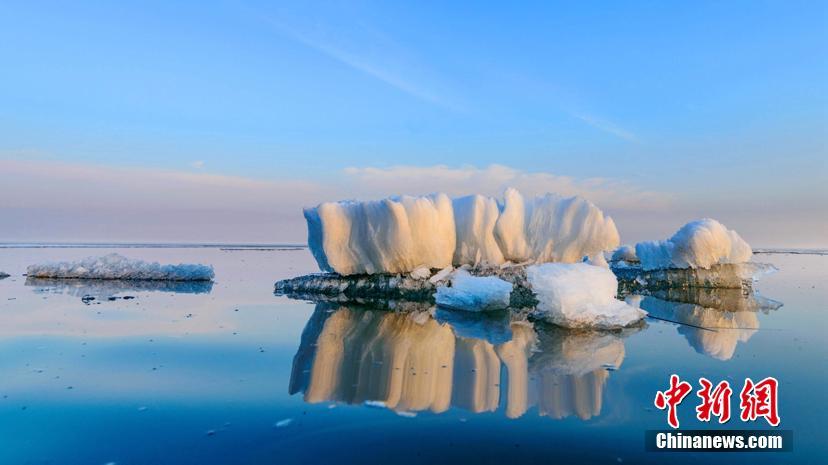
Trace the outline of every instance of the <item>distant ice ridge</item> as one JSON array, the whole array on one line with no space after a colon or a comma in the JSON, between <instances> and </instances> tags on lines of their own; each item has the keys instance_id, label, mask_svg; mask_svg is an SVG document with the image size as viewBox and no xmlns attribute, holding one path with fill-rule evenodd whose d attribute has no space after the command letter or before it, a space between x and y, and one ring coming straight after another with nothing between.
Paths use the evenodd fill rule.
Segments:
<instances>
[{"instance_id":1,"label":"distant ice ridge","mask_svg":"<svg viewBox=\"0 0 828 465\"><path fill-rule=\"evenodd\" d=\"M587 328L610 329L628 326L640 320L647 314L643 311L616 299L618 284L615 275L607 268L582 263L572 264L548 263L526 267L527 277L538 302L535 313L550 322L559 326L574 328Z\"/></svg>"},{"instance_id":2,"label":"distant ice ridge","mask_svg":"<svg viewBox=\"0 0 828 465\"><path fill-rule=\"evenodd\" d=\"M478 277L470 275L466 270L458 269L451 275L451 286L438 286L435 298L438 305L457 310L473 311L477 312L504 309L509 306L513 285L495 276Z\"/></svg>"},{"instance_id":3,"label":"distant ice ridge","mask_svg":"<svg viewBox=\"0 0 828 465\"><path fill-rule=\"evenodd\" d=\"M309 231L309 246L321 269L341 274L408 273L418 268L443 269L450 265L502 264L508 261L517 263L578 262L585 257L593 257L593 262L601 262L603 251L616 248L620 240L614 222L592 203L580 197L565 198L552 194L525 200L517 190L507 189L502 204L490 197L475 195L450 200L444 193L421 197L394 197L378 201L327 202L304 211Z\"/></svg>"},{"instance_id":4,"label":"distant ice ridge","mask_svg":"<svg viewBox=\"0 0 828 465\"><path fill-rule=\"evenodd\" d=\"M735 264L748 262L753 254L749 245L734 231L728 229L716 220L707 218L687 223L681 228L669 239L661 241L649 241L636 244L636 255L640 261L643 269L648 270L672 268L701 268L708 269L715 264Z\"/></svg>"},{"instance_id":5,"label":"distant ice ridge","mask_svg":"<svg viewBox=\"0 0 828 465\"><path fill-rule=\"evenodd\" d=\"M195 264L163 265L156 262L148 262L124 257L114 253L101 257L91 257L75 262L61 262L32 265L27 268L27 277L32 278L69 278L94 279L147 280L190 281L211 281L214 277L214 272L211 266Z\"/></svg>"}]
</instances>

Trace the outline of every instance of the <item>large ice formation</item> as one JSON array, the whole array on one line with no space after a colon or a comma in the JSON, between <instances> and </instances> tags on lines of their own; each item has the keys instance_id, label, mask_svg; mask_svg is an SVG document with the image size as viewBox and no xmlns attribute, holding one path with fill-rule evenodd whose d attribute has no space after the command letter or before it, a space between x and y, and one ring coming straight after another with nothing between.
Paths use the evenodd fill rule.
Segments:
<instances>
[{"instance_id":1,"label":"large ice formation","mask_svg":"<svg viewBox=\"0 0 828 465\"><path fill-rule=\"evenodd\" d=\"M451 201L444 193L421 197L402 196L376 201L359 202L355 201L327 202L304 210L309 232L309 246L321 269L345 275L360 274L411 272L420 267L443 268L451 265L455 247L455 220Z\"/></svg>"},{"instance_id":2,"label":"large ice formation","mask_svg":"<svg viewBox=\"0 0 828 465\"><path fill-rule=\"evenodd\" d=\"M702 268L707 269L716 264L731 264L744 263L750 260L752 253L750 246L734 231L728 229L716 220L707 218L687 223L669 239L661 241L649 241L636 244L636 254L645 270L673 268Z\"/></svg>"},{"instance_id":3,"label":"large ice formation","mask_svg":"<svg viewBox=\"0 0 828 465\"><path fill-rule=\"evenodd\" d=\"M575 263L581 261L584 256L594 256L606 250L611 250L619 245L619 235L613 220L592 203L580 197L563 198L553 193L526 200L516 189L507 189L504 195L504 205L495 227L495 235L505 258L513 262L522 262L529 261L538 263L551 262Z\"/></svg>"},{"instance_id":4,"label":"large ice formation","mask_svg":"<svg viewBox=\"0 0 828 465\"><path fill-rule=\"evenodd\" d=\"M526 267L527 278L539 302L535 313L550 322L559 326L575 328L589 327L606 329L628 326L645 317L645 312L616 299L618 284L614 274L607 268L582 263L572 264L548 263Z\"/></svg>"},{"instance_id":5,"label":"large ice formation","mask_svg":"<svg viewBox=\"0 0 828 465\"><path fill-rule=\"evenodd\" d=\"M60 278L137 280L201 281L209 281L213 279L214 273L212 266L196 264L162 265L156 262L148 262L124 257L114 253L101 257L91 257L75 262L56 262L32 265L27 268L27 277L32 278Z\"/></svg>"},{"instance_id":6,"label":"large ice formation","mask_svg":"<svg viewBox=\"0 0 828 465\"><path fill-rule=\"evenodd\" d=\"M501 264L505 262L579 262L586 256L597 258L603 251L615 248L620 240L613 220L592 203L580 197L564 198L553 194L527 199L514 189L507 189L502 206L494 198L475 195L450 200L443 194L420 197L395 197L377 201L328 202L305 210L309 233L309 246L321 269L345 275L383 273L409 273L423 267L440 270L450 265Z\"/></svg>"},{"instance_id":7,"label":"large ice formation","mask_svg":"<svg viewBox=\"0 0 828 465\"><path fill-rule=\"evenodd\" d=\"M451 275L451 286L438 286L435 298L438 305L451 309L477 312L504 309L509 306L511 293L513 288L512 284L495 276L480 277L469 274L466 270L458 269Z\"/></svg>"}]
</instances>

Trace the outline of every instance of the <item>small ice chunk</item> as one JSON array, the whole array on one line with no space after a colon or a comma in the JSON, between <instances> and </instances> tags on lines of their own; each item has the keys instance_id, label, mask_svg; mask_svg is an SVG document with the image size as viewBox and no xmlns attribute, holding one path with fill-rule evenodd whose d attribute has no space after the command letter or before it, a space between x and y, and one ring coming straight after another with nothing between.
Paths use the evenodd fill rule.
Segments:
<instances>
[{"instance_id":1,"label":"small ice chunk","mask_svg":"<svg viewBox=\"0 0 828 465\"><path fill-rule=\"evenodd\" d=\"M451 286L442 286L437 289L436 298L437 305L453 309L469 311L486 311L504 309L509 306L512 284L494 276L480 277L473 276L464 270L456 270L451 277Z\"/></svg>"},{"instance_id":2,"label":"small ice chunk","mask_svg":"<svg viewBox=\"0 0 828 465\"><path fill-rule=\"evenodd\" d=\"M387 408L387 404L383 401L377 400L367 400L363 403L366 407L375 408Z\"/></svg>"},{"instance_id":3,"label":"small ice chunk","mask_svg":"<svg viewBox=\"0 0 828 465\"><path fill-rule=\"evenodd\" d=\"M196 264L162 265L156 262L148 262L128 258L115 253L100 257L91 257L75 262L66 262L48 263L32 265L27 268L27 277L32 278L55 278L66 279L70 278L89 279L149 280L186 281L209 281L213 279L214 273L212 266Z\"/></svg>"},{"instance_id":4,"label":"small ice chunk","mask_svg":"<svg viewBox=\"0 0 828 465\"><path fill-rule=\"evenodd\" d=\"M599 266L601 267L608 268L609 266L604 256L603 252L599 252L591 256L586 258L585 263L595 266Z\"/></svg>"},{"instance_id":5,"label":"small ice chunk","mask_svg":"<svg viewBox=\"0 0 828 465\"><path fill-rule=\"evenodd\" d=\"M611 261L616 262L620 261L624 261L630 263L635 263L639 261L634 247L629 245L622 245L616 249L613 253L611 257Z\"/></svg>"},{"instance_id":6,"label":"small ice chunk","mask_svg":"<svg viewBox=\"0 0 828 465\"><path fill-rule=\"evenodd\" d=\"M531 286L539 301L535 313L552 323L563 327L608 329L628 326L642 319L646 313L615 298L618 286L616 277L609 269L590 265L585 263L567 264L551 263L527 267L527 277Z\"/></svg>"},{"instance_id":7,"label":"small ice chunk","mask_svg":"<svg viewBox=\"0 0 828 465\"><path fill-rule=\"evenodd\" d=\"M454 270L453 266L449 265L439 271L429 278L429 282L433 284L437 284L447 278Z\"/></svg>"},{"instance_id":8,"label":"small ice chunk","mask_svg":"<svg viewBox=\"0 0 828 465\"><path fill-rule=\"evenodd\" d=\"M276 422L274 426L277 428L280 428L285 427L289 425L293 422L293 418L287 418Z\"/></svg>"},{"instance_id":9,"label":"small ice chunk","mask_svg":"<svg viewBox=\"0 0 828 465\"><path fill-rule=\"evenodd\" d=\"M425 266L421 266L416 268L410 273L410 278L418 280L423 280L427 279L431 276L431 272L429 268Z\"/></svg>"},{"instance_id":10,"label":"small ice chunk","mask_svg":"<svg viewBox=\"0 0 828 465\"><path fill-rule=\"evenodd\" d=\"M397 415L406 418L414 418L418 415L417 414L416 412L404 411L400 411L396 412Z\"/></svg>"},{"instance_id":11,"label":"small ice chunk","mask_svg":"<svg viewBox=\"0 0 828 465\"><path fill-rule=\"evenodd\" d=\"M669 239L661 241L649 241L636 244L636 254L640 260L643 269L648 270L672 268L698 268L709 269L712 265L723 264L736 264L748 262L753 254L749 245L734 231L728 229L716 220L707 218L687 223L681 228Z\"/></svg>"}]
</instances>

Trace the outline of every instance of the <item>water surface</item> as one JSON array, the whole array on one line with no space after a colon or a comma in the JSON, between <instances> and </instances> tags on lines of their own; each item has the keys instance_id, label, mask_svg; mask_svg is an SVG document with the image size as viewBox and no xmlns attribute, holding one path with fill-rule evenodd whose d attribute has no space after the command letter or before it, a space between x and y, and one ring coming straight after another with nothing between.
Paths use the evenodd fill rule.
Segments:
<instances>
[{"instance_id":1,"label":"water surface","mask_svg":"<svg viewBox=\"0 0 828 465\"><path fill-rule=\"evenodd\" d=\"M653 316L642 327L612 332L568 331L504 313L481 318L408 302L385 303L385 309L352 303L296 301L272 295L275 280L317 270L308 250L285 247L168 247L160 248L0 248L0 269L13 275L0 283L0 463L118 464L399 463L451 462L460 463L643 463L817 463L827 456L821 433L821 391L826 378L825 303L828 299L828 256L762 253L756 260L775 264L781 271L762 280L759 288L763 296L784 303L782 307L722 293L647 296L638 300ZM666 428L665 413L651 406L656 391L665 388L672 372L693 383L701 376L739 386L745 377L780 379L781 428L794 430L794 453L710 454L644 453L644 430ZM30 280L22 276L27 264L53 260L70 260L113 252L146 260L213 264L217 281L211 285ZM711 428L694 420L694 399L680 406L681 428ZM726 428L768 428L764 423L745 424L735 419Z\"/></svg>"}]
</instances>

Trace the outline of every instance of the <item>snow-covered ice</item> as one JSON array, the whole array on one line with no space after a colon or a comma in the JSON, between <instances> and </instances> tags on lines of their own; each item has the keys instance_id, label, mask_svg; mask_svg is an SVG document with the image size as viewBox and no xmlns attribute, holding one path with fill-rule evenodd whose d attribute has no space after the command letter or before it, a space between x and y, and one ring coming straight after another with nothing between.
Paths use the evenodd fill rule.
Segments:
<instances>
[{"instance_id":1,"label":"snow-covered ice","mask_svg":"<svg viewBox=\"0 0 828 465\"><path fill-rule=\"evenodd\" d=\"M507 189L504 195L504 206L495 228L495 235L505 258L516 263L529 261L537 263L554 262L574 263L582 260L586 256L593 256L619 246L619 235L613 220L592 203L580 197L564 198L553 193L526 200L516 189Z\"/></svg>"},{"instance_id":2,"label":"snow-covered ice","mask_svg":"<svg viewBox=\"0 0 828 465\"><path fill-rule=\"evenodd\" d=\"M479 195L472 195L451 200L444 194L416 197L404 196L375 201L327 202L304 211L308 226L309 246L321 269L343 275L385 273L409 273L419 268L440 269L450 266L532 262L578 262L587 256L599 261L599 254L616 247L620 240L613 220L592 203L580 197L565 198L552 194L526 200L517 190L507 189L502 205L495 198Z\"/></svg>"},{"instance_id":3,"label":"snow-covered ice","mask_svg":"<svg viewBox=\"0 0 828 465\"><path fill-rule=\"evenodd\" d=\"M102 257L91 257L75 262L54 262L32 265L27 268L27 277L32 278L60 278L137 280L201 281L211 281L214 277L214 272L212 266L194 264L162 265L156 262L147 262L140 260L127 258L118 254L113 253Z\"/></svg>"},{"instance_id":4,"label":"snow-covered ice","mask_svg":"<svg viewBox=\"0 0 828 465\"><path fill-rule=\"evenodd\" d=\"M499 264L504 262L504 257L499 247L494 234L496 222L500 213L497 203L493 198L480 195L473 195L456 199L453 202L456 230L456 247L453 260L455 265L484 263Z\"/></svg>"},{"instance_id":5,"label":"snow-covered ice","mask_svg":"<svg viewBox=\"0 0 828 465\"><path fill-rule=\"evenodd\" d=\"M365 202L349 201L323 203L316 207L303 210L309 230L309 247L321 269L336 272L343 275L410 272L420 267L441 268L451 265L455 247L455 230L454 215L451 201L444 193L429 196L417 197L405 196Z\"/></svg>"},{"instance_id":6,"label":"snow-covered ice","mask_svg":"<svg viewBox=\"0 0 828 465\"><path fill-rule=\"evenodd\" d=\"M614 262L623 261L630 263L635 263L639 261L634 247L629 245L623 245L614 250L610 260Z\"/></svg>"},{"instance_id":7,"label":"snow-covered ice","mask_svg":"<svg viewBox=\"0 0 828 465\"><path fill-rule=\"evenodd\" d=\"M480 312L508 308L513 287L511 283L494 276L481 277L473 276L463 269L458 269L451 275L451 286L438 286L435 298L438 305L452 309Z\"/></svg>"},{"instance_id":8,"label":"snow-covered ice","mask_svg":"<svg viewBox=\"0 0 828 465\"><path fill-rule=\"evenodd\" d=\"M570 264L548 263L527 267L527 278L539 302L535 314L554 324L565 327L578 328L588 327L605 329L623 327L633 324L645 316L645 312L616 299L618 284L615 276L609 269L584 263Z\"/></svg>"},{"instance_id":9,"label":"snow-covered ice","mask_svg":"<svg viewBox=\"0 0 828 465\"><path fill-rule=\"evenodd\" d=\"M648 270L672 268L702 268L707 269L716 264L733 264L744 263L750 260L752 253L750 246L734 231L728 229L716 220L707 218L687 223L669 239L661 241L649 241L636 244L635 250L644 270Z\"/></svg>"}]
</instances>

